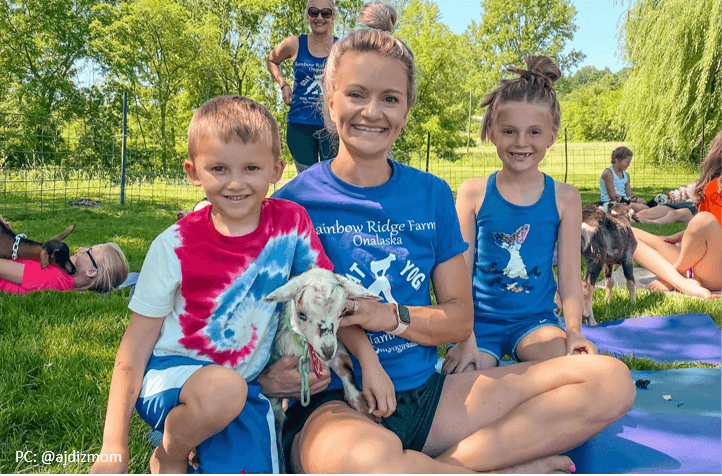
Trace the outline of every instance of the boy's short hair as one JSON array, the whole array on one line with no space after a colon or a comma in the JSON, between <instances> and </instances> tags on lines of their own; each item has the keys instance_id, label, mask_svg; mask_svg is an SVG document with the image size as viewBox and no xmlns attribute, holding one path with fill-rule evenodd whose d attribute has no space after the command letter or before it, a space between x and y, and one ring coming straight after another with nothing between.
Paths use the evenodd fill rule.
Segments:
<instances>
[{"instance_id":1,"label":"boy's short hair","mask_svg":"<svg viewBox=\"0 0 722 476\"><path fill-rule=\"evenodd\" d=\"M628 147L621 146L613 150L611 157L611 163L613 164L619 161L623 160L627 157L632 157L633 155L632 151Z\"/></svg>"},{"instance_id":2,"label":"boy's short hair","mask_svg":"<svg viewBox=\"0 0 722 476\"><path fill-rule=\"evenodd\" d=\"M244 97L233 95L215 97L208 101L195 111L191 120L188 131L188 154L191 161L195 159L198 149L198 143L204 136L213 135L226 143L234 139L239 140L244 144L254 143L262 139L267 140L271 147L271 151L275 160L281 160L280 151L280 137L277 123L267 108L255 101Z\"/></svg>"}]
</instances>

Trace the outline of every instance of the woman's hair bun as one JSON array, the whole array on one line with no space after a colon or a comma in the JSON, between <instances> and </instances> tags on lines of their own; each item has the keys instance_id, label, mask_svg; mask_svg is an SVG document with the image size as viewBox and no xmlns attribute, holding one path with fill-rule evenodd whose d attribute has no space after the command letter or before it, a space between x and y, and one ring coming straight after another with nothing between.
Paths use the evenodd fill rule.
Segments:
<instances>
[{"instance_id":1,"label":"woman's hair bun","mask_svg":"<svg viewBox=\"0 0 722 476\"><path fill-rule=\"evenodd\" d=\"M358 23L365 25L373 29L377 29L391 33L394 31L397 18L397 13L394 7L378 1L373 1L365 4L360 11L358 17Z\"/></svg>"}]
</instances>

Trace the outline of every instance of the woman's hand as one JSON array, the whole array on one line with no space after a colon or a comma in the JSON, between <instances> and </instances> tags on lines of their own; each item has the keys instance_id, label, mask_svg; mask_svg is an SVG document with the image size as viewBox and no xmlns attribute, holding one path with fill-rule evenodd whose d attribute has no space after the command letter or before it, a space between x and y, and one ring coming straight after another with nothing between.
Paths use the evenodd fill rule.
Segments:
<instances>
[{"instance_id":1,"label":"woman's hand","mask_svg":"<svg viewBox=\"0 0 722 476\"><path fill-rule=\"evenodd\" d=\"M572 330L567 330L566 334L567 348L567 354L597 354L597 349L595 345L584 337L582 335L580 331Z\"/></svg>"},{"instance_id":2,"label":"woman's hand","mask_svg":"<svg viewBox=\"0 0 722 476\"><path fill-rule=\"evenodd\" d=\"M393 414L396 408L396 399L394 385L381 365L378 363L372 367L363 368L362 385L362 390L368 404L369 409L369 413L378 418L384 418Z\"/></svg>"},{"instance_id":3,"label":"woman's hand","mask_svg":"<svg viewBox=\"0 0 722 476\"><path fill-rule=\"evenodd\" d=\"M292 356L285 356L280 358L270 366L265 369L257 378L262 387L262 393L267 397L300 399L301 389L301 382L298 367L299 358ZM331 376L330 369L322 362L320 362L322 369L322 376L319 380L314 371L309 373L309 385L311 394L315 394L326 389L331 380Z\"/></svg>"},{"instance_id":4,"label":"woman's hand","mask_svg":"<svg viewBox=\"0 0 722 476\"><path fill-rule=\"evenodd\" d=\"M449 348L445 359L442 366L441 372L445 374L463 373L467 371L482 370L482 353L478 350L475 336L473 332L469 339L459 343L453 347Z\"/></svg>"},{"instance_id":5,"label":"woman's hand","mask_svg":"<svg viewBox=\"0 0 722 476\"><path fill-rule=\"evenodd\" d=\"M284 84L281 89L282 95L283 100L286 105L290 106L292 101L292 89L289 84Z\"/></svg>"},{"instance_id":6,"label":"woman's hand","mask_svg":"<svg viewBox=\"0 0 722 476\"><path fill-rule=\"evenodd\" d=\"M368 299L347 299L347 314L340 321L339 327L345 327L353 325L357 325L366 330L380 332L388 332L396 329L398 323L395 306L391 303L381 303L377 301ZM354 312L356 306L356 302L358 306Z\"/></svg>"}]
</instances>

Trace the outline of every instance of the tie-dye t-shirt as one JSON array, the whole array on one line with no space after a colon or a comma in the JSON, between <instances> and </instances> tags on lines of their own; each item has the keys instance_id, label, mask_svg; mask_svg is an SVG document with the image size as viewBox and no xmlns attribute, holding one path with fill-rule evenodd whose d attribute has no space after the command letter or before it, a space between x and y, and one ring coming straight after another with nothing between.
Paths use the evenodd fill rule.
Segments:
<instances>
[{"instance_id":1,"label":"tie-dye t-shirt","mask_svg":"<svg viewBox=\"0 0 722 476\"><path fill-rule=\"evenodd\" d=\"M153 351L154 355L180 355L213 362L236 370L248 380L255 378L267 363L277 326L280 306L271 302L262 302L262 298L285 283L292 276L306 270L312 264L328 269L334 268L324 253L309 217L301 206L284 200L266 199L263 204L260 222L256 230L241 237L224 236L215 229L210 217L211 206L188 215L167 229L154 240L145 259L129 308L143 316L165 318L161 332Z\"/></svg>"}]
</instances>

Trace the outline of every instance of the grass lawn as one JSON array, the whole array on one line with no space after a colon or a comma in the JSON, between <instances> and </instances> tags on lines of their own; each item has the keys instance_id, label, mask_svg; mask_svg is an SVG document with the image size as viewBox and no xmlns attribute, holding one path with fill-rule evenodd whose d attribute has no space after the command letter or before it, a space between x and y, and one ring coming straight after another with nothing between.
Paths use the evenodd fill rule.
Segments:
<instances>
[{"instance_id":1,"label":"grass lawn","mask_svg":"<svg viewBox=\"0 0 722 476\"><path fill-rule=\"evenodd\" d=\"M90 293L67 293L45 292L22 296L0 294L0 393L3 397L0 401L0 473L86 473L91 464L42 464L40 458L43 451L96 453L100 450L109 386L116 352L129 318L128 293L126 288L103 297ZM45 239L58 234L70 224L77 223L76 229L66 240L71 249L114 240L124 249L132 271L139 271L146 253L154 237L174 222L177 207L152 206L142 203L133 203L125 206L107 204L99 208L64 208L52 213L4 215L15 230L36 239ZM708 313L721 326L722 302L705 301L643 290L638 290L636 306L630 306L626 289L615 289L611 304L605 303L603 290L596 290L594 297L595 318L600 322L627 317L684 313ZM143 439L149 428L135 415L131 427L129 472L145 473L152 448ZM631 357L627 362L632 368L672 368L680 366L703 366L699 364L661 364ZM16 462L16 451L31 451L37 455L37 463ZM645 225L650 230L671 233L684 225L670 225L662 229L654 225ZM596 190L583 190L583 200L587 203L596 199Z\"/></svg>"}]
</instances>

